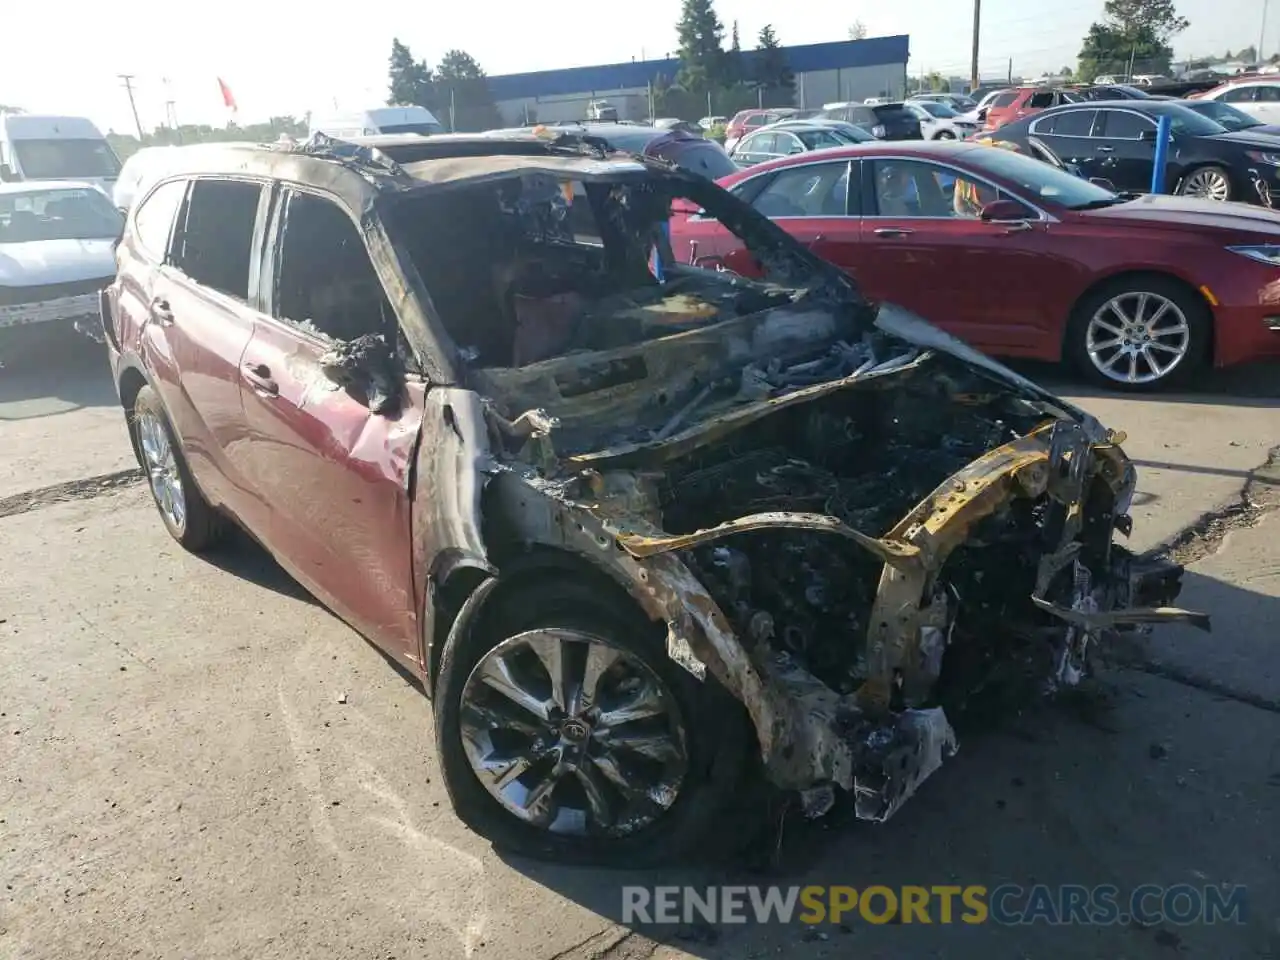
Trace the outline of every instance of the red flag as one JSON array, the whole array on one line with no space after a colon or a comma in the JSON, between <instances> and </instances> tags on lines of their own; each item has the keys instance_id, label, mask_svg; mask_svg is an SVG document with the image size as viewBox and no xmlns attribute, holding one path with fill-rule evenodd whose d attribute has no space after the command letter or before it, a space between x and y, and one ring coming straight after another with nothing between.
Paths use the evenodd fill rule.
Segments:
<instances>
[{"instance_id":1,"label":"red flag","mask_svg":"<svg viewBox=\"0 0 1280 960\"><path fill-rule=\"evenodd\" d=\"M238 109L235 99L230 89L224 81L219 77L217 80L225 106L233 111L237 111Z\"/></svg>"}]
</instances>

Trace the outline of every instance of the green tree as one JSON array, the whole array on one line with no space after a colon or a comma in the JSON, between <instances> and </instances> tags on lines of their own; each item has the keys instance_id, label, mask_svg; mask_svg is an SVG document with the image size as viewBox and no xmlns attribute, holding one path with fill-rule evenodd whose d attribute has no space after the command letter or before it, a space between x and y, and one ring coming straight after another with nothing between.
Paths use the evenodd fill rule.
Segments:
<instances>
[{"instance_id":1,"label":"green tree","mask_svg":"<svg viewBox=\"0 0 1280 960\"><path fill-rule=\"evenodd\" d=\"M393 38L389 64L389 105L418 105L430 108L436 107L432 71L425 61L414 60L408 46Z\"/></svg>"},{"instance_id":2,"label":"green tree","mask_svg":"<svg viewBox=\"0 0 1280 960\"><path fill-rule=\"evenodd\" d=\"M1257 60L1257 51L1255 46L1251 45L1237 52L1237 58L1246 62L1251 63Z\"/></svg>"},{"instance_id":3,"label":"green tree","mask_svg":"<svg viewBox=\"0 0 1280 960\"><path fill-rule=\"evenodd\" d=\"M676 85L691 93L704 95L725 82L726 57L723 48L724 28L715 11L711 0L682 0L681 14L676 26L681 67L676 79Z\"/></svg>"},{"instance_id":4,"label":"green tree","mask_svg":"<svg viewBox=\"0 0 1280 960\"><path fill-rule=\"evenodd\" d=\"M1101 73L1127 74L1131 65L1135 73L1168 73L1171 67L1173 54L1170 40L1188 27L1189 21L1177 13L1173 0L1105 0L1103 21L1092 24L1083 42L1079 58L1078 78L1088 82Z\"/></svg>"},{"instance_id":5,"label":"green tree","mask_svg":"<svg viewBox=\"0 0 1280 960\"><path fill-rule=\"evenodd\" d=\"M795 82L794 75L788 65L780 43L771 24L765 24L758 36L755 81L762 93L764 106L790 106L794 104Z\"/></svg>"},{"instance_id":6,"label":"green tree","mask_svg":"<svg viewBox=\"0 0 1280 960\"><path fill-rule=\"evenodd\" d=\"M450 117L450 129L462 131L478 131L501 126L503 121L490 92L485 72L472 56L461 50L454 49L447 52L436 69L435 83L440 109Z\"/></svg>"}]
</instances>

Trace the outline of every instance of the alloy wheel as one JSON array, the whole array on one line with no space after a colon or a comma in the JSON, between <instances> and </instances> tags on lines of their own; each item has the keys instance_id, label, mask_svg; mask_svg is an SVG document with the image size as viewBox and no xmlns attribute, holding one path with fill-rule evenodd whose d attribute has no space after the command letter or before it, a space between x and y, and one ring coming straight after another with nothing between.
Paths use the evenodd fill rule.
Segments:
<instances>
[{"instance_id":1,"label":"alloy wheel","mask_svg":"<svg viewBox=\"0 0 1280 960\"><path fill-rule=\"evenodd\" d=\"M1105 377L1116 382L1132 384L1152 383L1168 376L1186 357L1191 345L1191 330L1185 313L1173 300L1156 293L1131 291L1119 294L1106 301L1093 315L1086 330L1086 351L1095 368Z\"/></svg>"},{"instance_id":2,"label":"alloy wheel","mask_svg":"<svg viewBox=\"0 0 1280 960\"><path fill-rule=\"evenodd\" d=\"M1194 171L1186 178L1181 192L1185 195L1218 201L1225 201L1229 199L1230 193L1230 184L1228 179L1221 171L1213 169L1203 169Z\"/></svg>"},{"instance_id":3,"label":"alloy wheel","mask_svg":"<svg viewBox=\"0 0 1280 960\"><path fill-rule=\"evenodd\" d=\"M687 772L687 737L676 699L655 672L635 655L601 637L573 630L544 628L515 635L488 651L470 672L462 693L459 718L464 751L475 777L505 810L528 824L560 835L622 837L650 825L674 805Z\"/></svg>"},{"instance_id":4,"label":"alloy wheel","mask_svg":"<svg viewBox=\"0 0 1280 960\"><path fill-rule=\"evenodd\" d=\"M151 489L158 507L170 526L179 531L183 530L186 519L186 505L182 480L166 427L152 410L144 410L138 413L136 420L139 440L144 456Z\"/></svg>"}]
</instances>

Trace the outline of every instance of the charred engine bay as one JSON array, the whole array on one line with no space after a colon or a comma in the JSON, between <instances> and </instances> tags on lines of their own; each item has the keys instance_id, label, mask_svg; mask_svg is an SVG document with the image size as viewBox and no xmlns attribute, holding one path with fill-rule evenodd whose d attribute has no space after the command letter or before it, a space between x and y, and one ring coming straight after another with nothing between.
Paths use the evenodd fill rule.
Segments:
<instances>
[{"instance_id":1,"label":"charred engine bay","mask_svg":"<svg viewBox=\"0 0 1280 960\"><path fill-rule=\"evenodd\" d=\"M838 391L813 402L792 407L669 465L661 486L662 526L672 534L686 533L754 513L779 511L827 514L864 533L881 537L949 476L994 447L1031 430L1043 417L960 365L938 359L872 389ZM865 677L865 638L883 564L850 540L800 529L745 533L686 550L683 556L731 620L747 647L765 644L792 655L821 681L839 693L852 692ZM984 521L946 562L941 579L957 606L956 631L983 639L952 672L966 676L956 687L960 697L984 681L984 665L1003 667L1005 634L1000 625L1034 616L1030 601L1042 540L1043 507L1022 499Z\"/></svg>"}]
</instances>

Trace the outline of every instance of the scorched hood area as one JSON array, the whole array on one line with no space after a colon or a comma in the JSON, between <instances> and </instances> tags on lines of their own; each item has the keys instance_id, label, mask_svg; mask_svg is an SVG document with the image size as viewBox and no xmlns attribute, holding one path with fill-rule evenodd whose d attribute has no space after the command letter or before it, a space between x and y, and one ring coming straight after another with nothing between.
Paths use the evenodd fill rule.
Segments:
<instances>
[{"instance_id":1,"label":"scorched hood area","mask_svg":"<svg viewBox=\"0 0 1280 960\"><path fill-rule=\"evenodd\" d=\"M485 541L500 571L500 543L549 545L578 554L625 586L645 615L666 625L668 655L704 682L726 686L750 714L768 778L780 788L804 791L813 813L829 808L835 786L852 794L859 817L883 821L957 748L951 718L991 688L1010 683L1046 693L1077 682L1088 670L1090 653L1110 632L1160 620L1205 618L1168 606L1180 592L1180 567L1139 562L1112 537L1128 530L1135 475L1117 437L1080 412L902 310L866 303L852 283L720 189L653 166L601 164L598 174L523 171L424 195L414 217L457 223L449 249L420 246L414 259L467 366L467 386L482 398L489 449L476 458ZM735 234L760 265L760 280L675 263L664 231L673 199L682 199Z\"/></svg>"}]
</instances>

